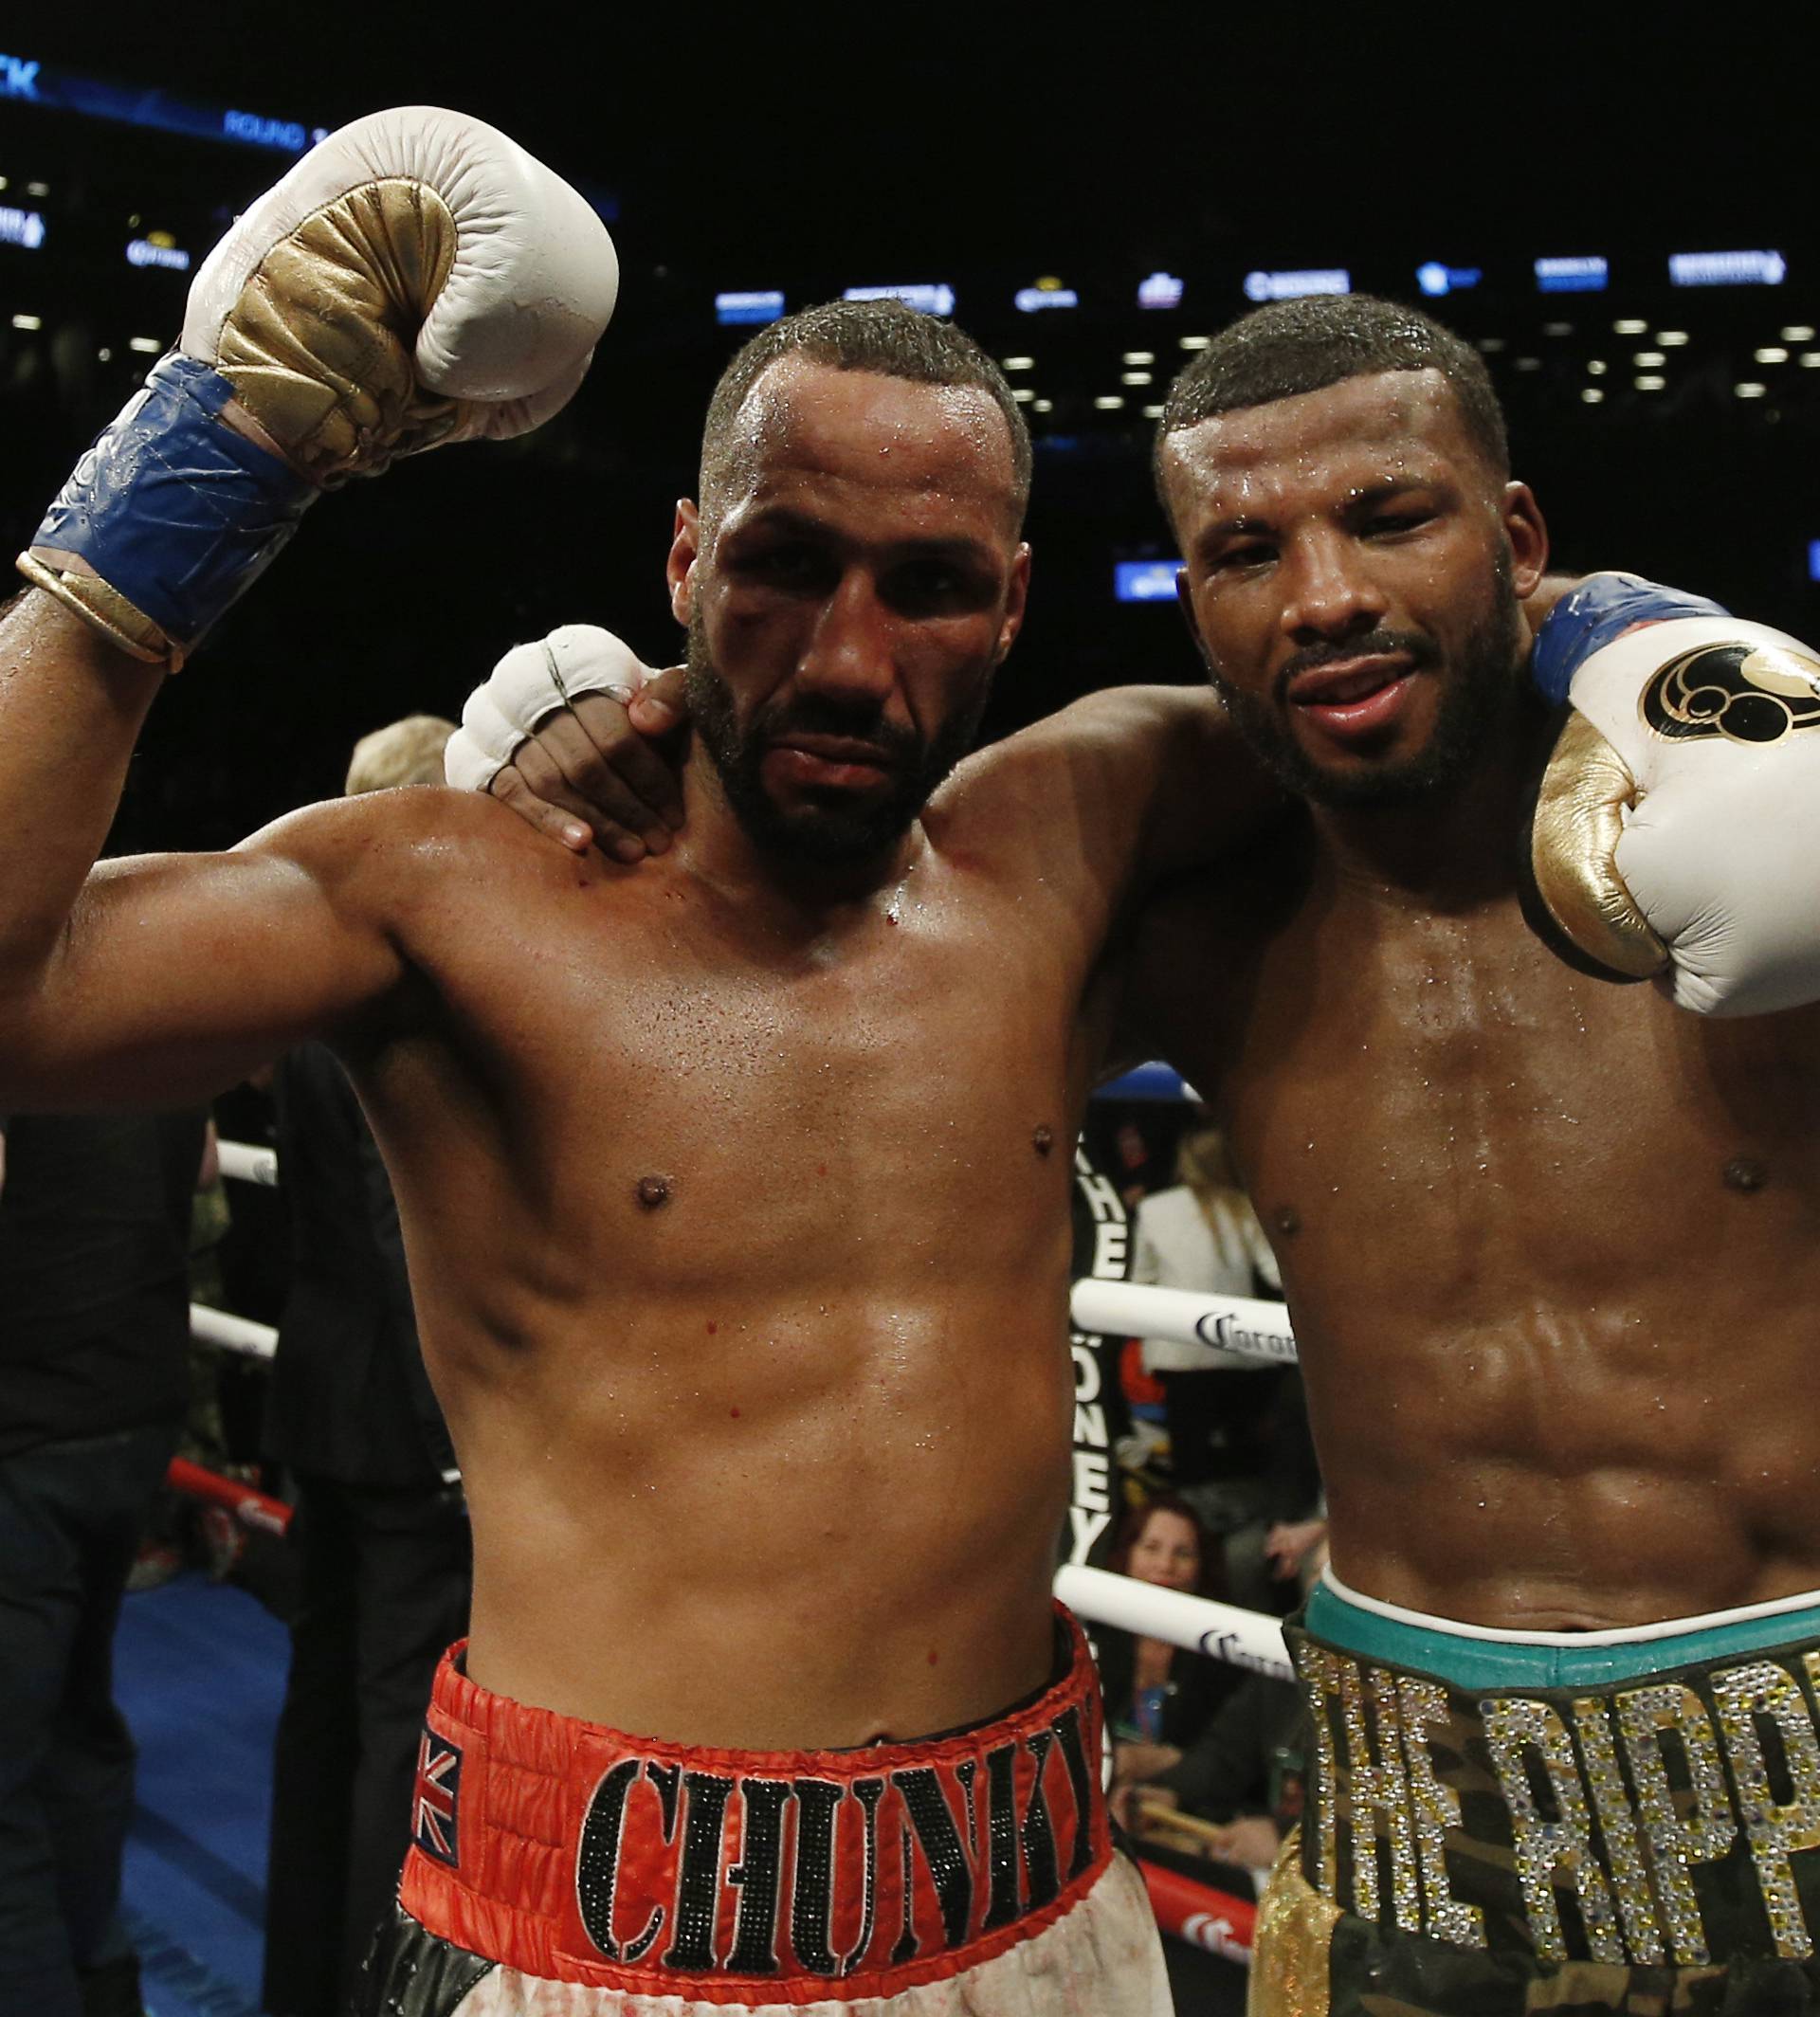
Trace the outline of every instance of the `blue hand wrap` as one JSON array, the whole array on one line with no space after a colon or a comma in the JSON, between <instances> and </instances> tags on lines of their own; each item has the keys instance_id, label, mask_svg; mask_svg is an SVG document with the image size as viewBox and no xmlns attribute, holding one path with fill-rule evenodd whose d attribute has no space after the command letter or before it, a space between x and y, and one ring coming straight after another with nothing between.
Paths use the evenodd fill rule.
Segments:
<instances>
[{"instance_id":1,"label":"blue hand wrap","mask_svg":"<svg viewBox=\"0 0 1820 2017\"><path fill-rule=\"evenodd\" d=\"M1603 572L1591 577L1560 599L1541 625L1534 645L1531 667L1536 685L1553 704L1566 700L1574 672L1593 654L1635 624L1698 616L1724 616L1731 613L1713 601L1665 587L1628 573Z\"/></svg>"},{"instance_id":2,"label":"blue hand wrap","mask_svg":"<svg viewBox=\"0 0 1820 2017\"><path fill-rule=\"evenodd\" d=\"M318 492L314 484L217 417L234 393L228 381L205 363L173 352L159 360L137 395L83 454L32 538L32 546L79 554L110 585L183 648L191 646L278 554Z\"/></svg>"}]
</instances>

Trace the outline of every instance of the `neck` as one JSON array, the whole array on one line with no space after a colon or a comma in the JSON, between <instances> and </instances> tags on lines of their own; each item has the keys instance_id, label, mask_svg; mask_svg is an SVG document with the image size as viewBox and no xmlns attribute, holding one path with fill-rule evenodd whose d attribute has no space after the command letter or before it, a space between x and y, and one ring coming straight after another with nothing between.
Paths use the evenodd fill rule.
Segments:
<instances>
[{"instance_id":1,"label":"neck","mask_svg":"<svg viewBox=\"0 0 1820 2017\"><path fill-rule=\"evenodd\" d=\"M1524 685L1513 685L1508 702L1488 729L1481 753L1459 778L1411 803L1379 807L1311 807L1313 823L1325 851L1342 880L1438 908L1465 907L1507 893L1518 877L1522 841L1535 796L1538 769L1556 732L1556 724Z\"/></svg>"},{"instance_id":2,"label":"neck","mask_svg":"<svg viewBox=\"0 0 1820 2017\"><path fill-rule=\"evenodd\" d=\"M674 848L680 866L690 876L777 931L793 936L813 936L857 912L873 910L881 894L899 884L926 844L920 822L888 848L855 861L826 863L780 853L753 839L732 809L716 770L698 743L682 772L685 824Z\"/></svg>"}]
</instances>

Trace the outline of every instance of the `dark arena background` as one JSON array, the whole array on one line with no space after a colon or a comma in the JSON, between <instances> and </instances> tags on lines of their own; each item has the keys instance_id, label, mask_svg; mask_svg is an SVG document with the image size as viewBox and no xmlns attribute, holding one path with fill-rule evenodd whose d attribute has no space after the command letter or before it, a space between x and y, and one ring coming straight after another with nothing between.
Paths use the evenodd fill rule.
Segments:
<instances>
[{"instance_id":1,"label":"dark arena background","mask_svg":"<svg viewBox=\"0 0 1820 2017\"><path fill-rule=\"evenodd\" d=\"M675 500L690 494L706 395L731 352L770 316L861 288L893 292L959 322L1004 363L1035 437L1030 615L985 721L996 737L1104 684L1201 677L1174 602L1173 554L1149 478L1150 435L1172 378L1199 344L1257 301L1312 290L1373 292L1423 306L1480 347L1507 409L1516 470L1540 498L1561 567L1623 567L1699 591L1803 638L1820 638L1820 261L1810 115L1781 80L1796 60L1710 16L1694 48L1565 18L1488 27L1477 11L1119 7L1088 27L1056 9L669 9L556 15L512 6L484 30L411 10L340 10L262 24L243 10L190 36L125 9L12 11L0 29L0 539L18 552L78 453L178 334L188 279L231 219L324 132L382 105L445 103L496 123L581 189L610 223L622 263L620 307L582 391L556 420L523 442L426 456L318 502L289 549L158 701L137 756L116 847L216 847L339 786L355 737L410 711L452 714L506 646L572 620L607 624L655 663L678 651L662 579ZM214 1630L127 1611L120 1688L147 1753L128 1883L149 2008L164 2017L256 2010L264 1824L221 1818L267 1766L283 1635L252 1601ZM1239 2008L1240 1969L1199 1953L1173 1960L1183 2012ZM1152 1160L1166 1164L1180 1119L1152 1129Z\"/></svg>"}]
</instances>

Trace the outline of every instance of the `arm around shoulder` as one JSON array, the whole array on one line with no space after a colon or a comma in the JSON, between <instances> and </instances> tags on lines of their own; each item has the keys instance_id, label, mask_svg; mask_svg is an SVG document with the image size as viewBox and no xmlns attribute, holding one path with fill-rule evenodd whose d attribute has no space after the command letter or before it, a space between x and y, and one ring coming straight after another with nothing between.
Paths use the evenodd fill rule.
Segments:
<instances>
[{"instance_id":1,"label":"arm around shoulder","mask_svg":"<svg viewBox=\"0 0 1820 2017\"><path fill-rule=\"evenodd\" d=\"M1217 696L1207 687L1138 684L1108 688L1083 698L975 758L981 784L991 778L994 790L1023 790L1058 809L1065 806L1079 821L1087 851L1135 892L1170 875L1215 865L1261 831L1286 804L1283 792L1237 734Z\"/></svg>"}]
</instances>

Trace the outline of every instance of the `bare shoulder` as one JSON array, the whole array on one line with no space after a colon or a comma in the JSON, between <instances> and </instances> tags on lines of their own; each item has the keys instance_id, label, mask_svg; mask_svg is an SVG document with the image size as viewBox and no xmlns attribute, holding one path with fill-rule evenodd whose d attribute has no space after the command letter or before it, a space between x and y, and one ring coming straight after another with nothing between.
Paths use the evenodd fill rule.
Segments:
<instances>
[{"instance_id":1,"label":"bare shoulder","mask_svg":"<svg viewBox=\"0 0 1820 2017\"><path fill-rule=\"evenodd\" d=\"M236 851L294 867L321 885L339 902L373 913L402 915L426 895L446 895L453 887L482 887L490 893L514 882L527 886L573 875L574 859L484 794L437 787L412 786L318 803L290 813L244 840Z\"/></svg>"}]
</instances>

